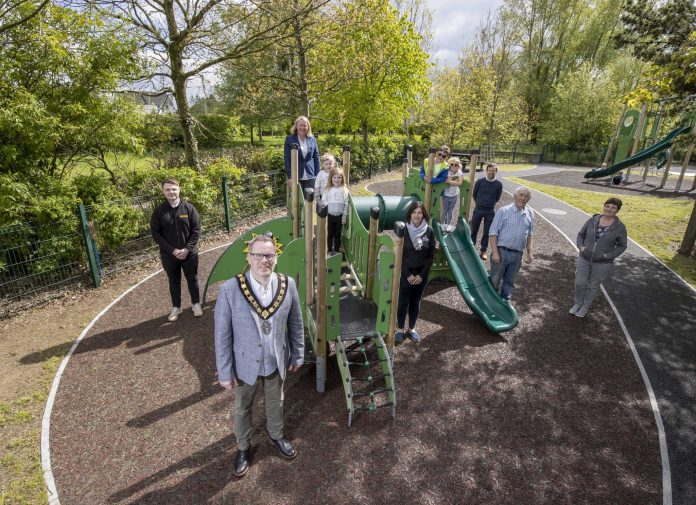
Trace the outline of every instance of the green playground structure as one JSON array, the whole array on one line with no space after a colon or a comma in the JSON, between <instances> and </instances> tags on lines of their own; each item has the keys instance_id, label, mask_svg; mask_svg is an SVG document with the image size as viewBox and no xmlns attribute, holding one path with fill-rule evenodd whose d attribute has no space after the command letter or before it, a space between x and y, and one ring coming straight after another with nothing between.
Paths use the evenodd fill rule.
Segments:
<instances>
[{"instance_id":1,"label":"green playground structure","mask_svg":"<svg viewBox=\"0 0 696 505\"><path fill-rule=\"evenodd\" d=\"M649 168L653 165L658 169L665 168L660 187L664 187L672 163L673 153L671 148L679 135L696 134L696 122L694 113L685 113L681 115L679 125L658 141L658 135L662 128L666 107L666 103L669 99L654 102L651 106L657 104L661 105L659 111L649 110L647 102L643 104L640 111L633 109L628 109L625 105L615 133L611 139L601 168L596 168L584 174L584 179L593 179L611 176L619 171L626 170L625 183L629 182L631 168L645 162L642 176L643 184L645 184ZM689 161L687 156L683 164L677 188L679 190ZM609 163L613 153L613 163Z\"/></svg>"},{"instance_id":2,"label":"green playground structure","mask_svg":"<svg viewBox=\"0 0 696 505\"><path fill-rule=\"evenodd\" d=\"M691 125L678 126L662 139L632 156L631 156L608 167L595 169L585 173L584 178L592 178L605 177L655 157L658 157L656 165L660 168L667 162L667 156L659 157L659 155L668 151L677 136L687 133L691 131Z\"/></svg>"},{"instance_id":3,"label":"green playground structure","mask_svg":"<svg viewBox=\"0 0 696 505\"><path fill-rule=\"evenodd\" d=\"M204 288L203 299L205 304L209 288L216 283L230 279L247 268L245 249L254 235L271 232L282 249L276 270L296 278L305 323L306 359L316 363L316 390L324 393L329 345L333 344L345 394L349 426L356 411L373 411L387 406L395 418L396 392L392 363L401 260L405 226L402 220L413 201L423 200L431 216L440 216L440 195L445 187L444 183L431 185L421 179L419 170L414 169L405 161L402 171L403 195L351 197L348 220L342 231L343 255L327 256L327 207L320 204L313 205L313 190L302 191L297 181L296 148L291 155L293 180L289 194L287 215L261 224L241 235L226 249L212 269ZM460 214L455 231L450 234L444 233L437 217L430 218L439 242L430 278L446 278L455 282L460 293L473 312L493 333L511 330L518 322L518 316L513 307L496 293L472 242L466 220L470 182L463 181L460 193ZM349 181L350 153L345 147L343 165L345 179ZM433 167L434 148L429 163Z\"/></svg>"}]
</instances>

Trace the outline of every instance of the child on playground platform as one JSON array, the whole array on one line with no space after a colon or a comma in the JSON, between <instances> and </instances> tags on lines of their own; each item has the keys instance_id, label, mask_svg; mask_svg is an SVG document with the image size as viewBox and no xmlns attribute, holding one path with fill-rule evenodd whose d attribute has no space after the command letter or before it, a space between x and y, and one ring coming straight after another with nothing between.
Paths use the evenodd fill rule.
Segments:
<instances>
[{"instance_id":1,"label":"child on playground platform","mask_svg":"<svg viewBox=\"0 0 696 505\"><path fill-rule=\"evenodd\" d=\"M315 201L318 201L322 196L328 184L329 173L332 169L337 167L337 163L335 158L332 154L326 153L321 158L321 165L322 169L315 179L314 192L315 190Z\"/></svg>"},{"instance_id":2,"label":"child on playground platform","mask_svg":"<svg viewBox=\"0 0 696 505\"><path fill-rule=\"evenodd\" d=\"M327 241L329 254L338 254L341 244L341 239L342 225L346 223L348 214L349 204L349 191L346 186L344 176L342 170L338 168L333 168L329 173L329 178L330 186L322 195L322 203L328 205Z\"/></svg>"},{"instance_id":3,"label":"child on playground platform","mask_svg":"<svg viewBox=\"0 0 696 505\"><path fill-rule=\"evenodd\" d=\"M450 148L446 145L442 145L437 151L434 160L434 167L433 174L436 174L432 178L426 175L428 160L427 158L424 160L420 170L421 179L432 184L437 184L445 181L448 175L448 166L446 161L450 155Z\"/></svg>"},{"instance_id":4,"label":"child on playground platform","mask_svg":"<svg viewBox=\"0 0 696 505\"><path fill-rule=\"evenodd\" d=\"M452 232L455 226L451 224L453 212L459 199L460 187L463 181L464 174L461 169L462 167L460 158L456 157L452 157L447 160L449 169L446 181L447 186L443 191L441 199L441 204L442 212L441 221L444 232Z\"/></svg>"}]
</instances>

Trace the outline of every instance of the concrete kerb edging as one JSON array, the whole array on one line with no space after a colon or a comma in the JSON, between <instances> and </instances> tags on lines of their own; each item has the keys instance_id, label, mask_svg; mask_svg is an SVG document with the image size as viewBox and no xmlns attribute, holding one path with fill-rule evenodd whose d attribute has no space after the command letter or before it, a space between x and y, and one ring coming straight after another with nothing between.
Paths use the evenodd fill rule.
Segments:
<instances>
[{"instance_id":1,"label":"concrete kerb edging","mask_svg":"<svg viewBox=\"0 0 696 505\"><path fill-rule=\"evenodd\" d=\"M602 284L601 289L618 321L636 362L647 391L653 413L658 431L658 435L662 468L663 500L663 505L672 505L672 498L671 475L666 439L666 435L658 404L649 378L628 330L618 310ZM573 247L577 250L576 243L557 226L541 213L537 211L534 213L539 216L547 222L569 241ZM643 247L633 241L632 242L658 261L686 284L693 289L686 281L668 267ZM544 195L579 211L589 216L590 215L554 197L544 193ZM504 190L504 191L512 196L510 191Z\"/></svg>"},{"instance_id":2,"label":"concrete kerb edging","mask_svg":"<svg viewBox=\"0 0 696 505\"><path fill-rule=\"evenodd\" d=\"M50 448L50 423L52 411L55 401L58 388L65 369L71 357L80 343L97 321L122 299L128 294L144 283L163 271L163 269L159 269L141 280L126 290L108 305L98 314L94 318L84 329L75 341L67 354L62 361L55 375L48 397L42 420L41 429L41 437L40 446L42 470L48 496L48 501L49 505L60 505L60 503L51 465ZM198 253L203 254L216 250L220 248L229 246L229 242Z\"/></svg>"}]
</instances>

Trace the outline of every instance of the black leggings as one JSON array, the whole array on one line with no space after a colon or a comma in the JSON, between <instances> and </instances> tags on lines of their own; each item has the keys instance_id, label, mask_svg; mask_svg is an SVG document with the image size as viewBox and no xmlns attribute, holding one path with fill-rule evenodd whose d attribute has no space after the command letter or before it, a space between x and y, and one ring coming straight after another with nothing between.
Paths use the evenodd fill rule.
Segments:
<instances>
[{"instance_id":1,"label":"black leggings","mask_svg":"<svg viewBox=\"0 0 696 505\"><path fill-rule=\"evenodd\" d=\"M173 307L181 307L181 270L183 269L192 303L193 304L200 303L200 299L198 277L198 269L199 259L197 253L191 253L183 260L179 260L171 254L160 252L160 256L163 267L168 277L170 294Z\"/></svg>"},{"instance_id":2,"label":"black leggings","mask_svg":"<svg viewBox=\"0 0 696 505\"><path fill-rule=\"evenodd\" d=\"M426 275L422 282L417 285L413 285L409 284L407 279L410 273L404 271L401 276L398 302L397 313L397 328L404 328L407 312L408 314L409 324L408 326L410 330L414 330L418 317L420 308L420 304L423 294L428 282L428 276Z\"/></svg>"},{"instance_id":3,"label":"black leggings","mask_svg":"<svg viewBox=\"0 0 696 505\"><path fill-rule=\"evenodd\" d=\"M336 216L329 214L327 224L327 237L328 251L338 253L341 245L342 219L342 215Z\"/></svg>"}]
</instances>

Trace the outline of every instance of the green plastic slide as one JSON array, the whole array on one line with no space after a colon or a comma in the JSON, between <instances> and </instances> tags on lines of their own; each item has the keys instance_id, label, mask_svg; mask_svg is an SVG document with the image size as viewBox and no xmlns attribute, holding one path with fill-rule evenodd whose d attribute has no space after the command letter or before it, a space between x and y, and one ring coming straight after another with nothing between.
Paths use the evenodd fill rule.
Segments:
<instances>
[{"instance_id":1,"label":"green plastic slide","mask_svg":"<svg viewBox=\"0 0 696 505\"><path fill-rule=\"evenodd\" d=\"M490 283L487 272L484 267L472 242L469 229L464 220L460 217L455 230L448 234L443 233L440 223L437 219L433 219L433 228L440 243L441 248L448 262L459 291L466 303L491 331L498 333L510 330L518 324L519 320L518 314L509 302L503 300Z\"/></svg>"},{"instance_id":2,"label":"green plastic slide","mask_svg":"<svg viewBox=\"0 0 696 505\"><path fill-rule=\"evenodd\" d=\"M691 126L679 126L673 130L664 138L654 144L630 157L606 168L601 169L597 168L585 173L584 178L588 179L608 176L621 170L637 164L645 160L655 156L659 153L670 148L675 138L679 135L687 133L691 130Z\"/></svg>"}]
</instances>

